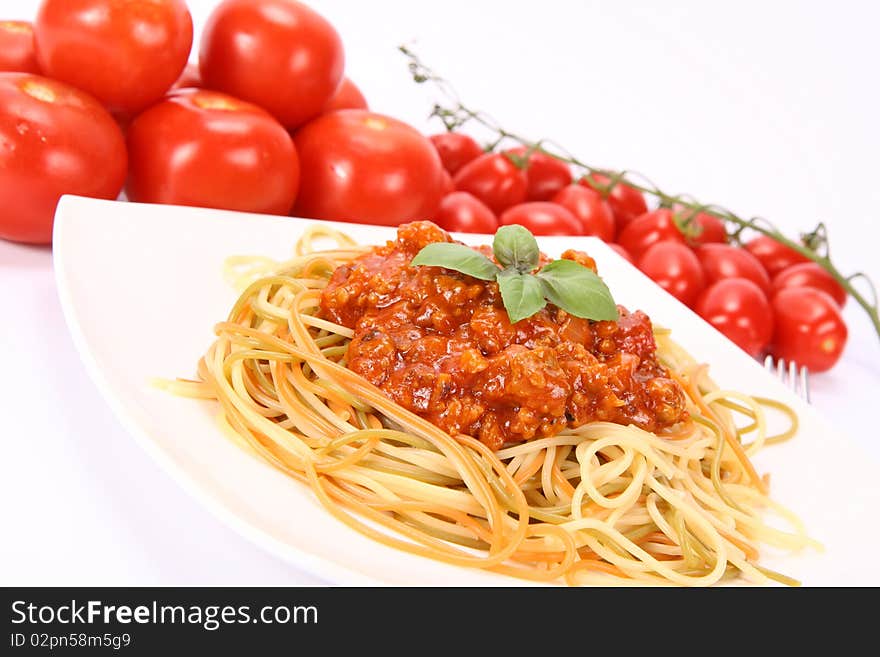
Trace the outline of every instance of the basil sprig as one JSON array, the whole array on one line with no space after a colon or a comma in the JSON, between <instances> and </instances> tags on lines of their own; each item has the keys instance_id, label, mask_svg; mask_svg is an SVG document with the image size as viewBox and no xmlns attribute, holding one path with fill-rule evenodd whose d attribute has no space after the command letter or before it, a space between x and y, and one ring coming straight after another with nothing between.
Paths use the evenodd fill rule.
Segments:
<instances>
[{"instance_id":1,"label":"basil sprig","mask_svg":"<svg viewBox=\"0 0 880 657\"><path fill-rule=\"evenodd\" d=\"M410 264L414 266L437 266L454 270L479 279L498 282L503 303L512 324L539 312L549 302L577 317L594 320L618 320L617 306L606 284L591 270L571 260L554 260L537 271L540 253L536 238L521 225L508 225L498 229L493 240L493 253L501 267L477 251L465 245L453 243L432 243L421 249Z\"/></svg>"}]
</instances>

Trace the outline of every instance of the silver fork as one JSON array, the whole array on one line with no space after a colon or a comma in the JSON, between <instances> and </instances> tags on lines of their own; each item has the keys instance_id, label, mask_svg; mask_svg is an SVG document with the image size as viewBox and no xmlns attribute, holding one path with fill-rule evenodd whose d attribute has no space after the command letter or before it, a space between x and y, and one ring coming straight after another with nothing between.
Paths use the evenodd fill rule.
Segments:
<instances>
[{"instance_id":1,"label":"silver fork","mask_svg":"<svg viewBox=\"0 0 880 657\"><path fill-rule=\"evenodd\" d=\"M772 373L784 384L802 399L808 403L810 402L809 381L808 369L804 366L799 366L794 362L788 362L783 359L774 360L771 355L767 355L764 360L764 365L765 369Z\"/></svg>"}]
</instances>

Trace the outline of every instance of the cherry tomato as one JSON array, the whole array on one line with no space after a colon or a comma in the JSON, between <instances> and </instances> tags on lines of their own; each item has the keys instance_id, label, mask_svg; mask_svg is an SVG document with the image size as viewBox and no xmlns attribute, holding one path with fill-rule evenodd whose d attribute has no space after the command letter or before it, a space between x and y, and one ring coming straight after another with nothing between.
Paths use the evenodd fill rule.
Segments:
<instances>
[{"instance_id":1,"label":"cherry tomato","mask_svg":"<svg viewBox=\"0 0 880 657\"><path fill-rule=\"evenodd\" d=\"M322 109L322 113L344 109L368 109L368 104L360 89L348 77L344 77L333 95Z\"/></svg>"},{"instance_id":2,"label":"cherry tomato","mask_svg":"<svg viewBox=\"0 0 880 657\"><path fill-rule=\"evenodd\" d=\"M562 206L551 202L527 202L510 207L501 214L498 221L502 225L520 224L535 235L583 235L580 221L568 210Z\"/></svg>"},{"instance_id":3,"label":"cherry tomato","mask_svg":"<svg viewBox=\"0 0 880 657\"><path fill-rule=\"evenodd\" d=\"M342 41L333 26L318 13L302 3L289 0L223 0L210 14L202 32L199 60L201 73L206 86L259 105L274 115L287 127L292 129L319 115L336 91L343 77L344 65L344 51Z\"/></svg>"},{"instance_id":4,"label":"cherry tomato","mask_svg":"<svg viewBox=\"0 0 880 657\"><path fill-rule=\"evenodd\" d=\"M807 257L797 252L766 235L760 235L753 238L744 244L744 248L760 262L771 278L782 270L792 265L810 261Z\"/></svg>"},{"instance_id":5,"label":"cherry tomato","mask_svg":"<svg viewBox=\"0 0 880 657\"><path fill-rule=\"evenodd\" d=\"M203 88L204 86L199 70L198 64L195 62L188 62L183 71L177 80L172 86L172 89L189 88Z\"/></svg>"},{"instance_id":6,"label":"cherry tomato","mask_svg":"<svg viewBox=\"0 0 880 657\"><path fill-rule=\"evenodd\" d=\"M742 278L726 278L711 284L698 298L695 305L695 311L704 319L750 355L756 358L764 351L773 336L773 312L765 294L757 284L750 280Z\"/></svg>"},{"instance_id":7,"label":"cherry tomato","mask_svg":"<svg viewBox=\"0 0 880 657\"><path fill-rule=\"evenodd\" d=\"M475 197L467 192L454 192L443 197L434 220L437 225L446 230L460 232L494 234L499 226L498 220L489 208Z\"/></svg>"},{"instance_id":8,"label":"cherry tomato","mask_svg":"<svg viewBox=\"0 0 880 657\"><path fill-rule=\"evenodd\" d=\"M708 285L722 279L738 277L751 280L758 285L768 298L771 294L772 287L770 279L758 260L747 251L735 246L724 244L709 243L696 248L695 252L703 268Z\"/></svg>"},{"instance_id":9,"label":"cherry tomato","mask_svg":"<svg viewBox=\"0 0 880 657\"><path fill-rule=\"evenodd\" d=\"M437 151L445 169L454 176L461 167L482 155L484 151L474 139L466 134L454 132L446 132L438 134L431 135L430 139Z\"/></svg>"},{"instance_id":10,"label":"cherry tomato","mask_svg":"<svg viewBox=\"0 0 880 657\"><path fill-rule=\"evenodd\" d=\"M512 162L506 155L499 153L484 153L460 168L454 175L453 179L457 190L469 192L481 200L497 215L510 207L524 202L527 194L527 182L525 173Z\"/></svg>"},{"instance_id":11,"label":"cherry tomato","mask_svg":"<svg viewBox=\"0 0 880 657\"><path fill-rule=\"evenodd\" d=\"M124 138L112 116L91 96L66 84L32 74L0 72L0 197L3 201L0 217L0 238L28 243L45 244L51 243L55 208L60 197L65 193L107 199L117 198L124 184L127 162Z\"/></svg>"},{"instance_id":12,"label":"cherry tomato","mask_svg":"<svg viewBox=\"0 0 880 657\"><path fill-rule=\"evenodd\" d=\"M365 110L341 110L319 116L295 132L294 139L301 162L301 188L293 212L302 217L391 225L434 217L444 190L443 167L436 150L428 139L410 125L390 117Z\"/></svg>"},{"instance_id":13,"label":"cherry tomato","mask_svg":"<svg viewBox=\"0 0 880 657\"><path fill-rule=\"evenodd\" d=\"M772 286L774 291L791 287L810 287L821 290L829 294L838 304L841 308L845 305L847 298L847 293L843 286L829 273L815 262L806 262L792 265L782 270L773 277Z\"/></svg>"},{"instance_id":14,"label":"cherry tomato","mask_svg":"<svg viewBox=\"0 0 880 657\"><path fill-rule=\"evenodd\" d=\"M812 372L826 371L837 363L846 345L848 331L839 307L833 298L824 292L810 287L782 288L773 297L771 304L775 319L775 327L769 351L775 356L808 368Z\"/></svg>"},{"instance_id":15,"label":"cherry tomato","mask_svg":"<svg viewBox=\"0 0 880 657\"><path fill-rule=\"evenodd\" d=\"M676 207L676 212L685 226L686 240L689 245L696 246L711 243L728 243L728 235L723 221L717 217L705 212L694 213L691 209Z\"/></svg>"},{"instance_id":16,"label":"cherry tomato","mask_svg":"<svg viewBox=\"0 0 880 657\"><path fill-rule=\"evenodd\" d=\"M453 193L455 189L454 183L452 177L449 172L444 169L441 173L443 183L442 184L442 192L443 196Z\"/></svg>"},{"instance_id":17,"label":"cherry tomato","mask_svg":"<svg viewBox=\"0 0 880 657\"><path fill-rule=\"evenodd\" d=\"M705 286L704 274L698 259L688 246L678 241L666 240L654 244L647 249L638 261L638 268L661 287L686 305L691 307Z\"/></svg>"},{"instance_id":18,"label":"cherry tomato","mask_svg":"<svg viewBox=\"0 0 880 657\"><path fill-rule=\"evenodd\" d=\"M607 200L615 217L617 234L620 235L621 231L633 220L648 211L644 195L639 191L624 183L618 182L610 190L604 191L612 179L601 174L597 173L584 177L577 182L582 185L599 190Z\"/></svg>"},{"instance_id":19,"label":"cherry tomato","mask_svg":"<svg viewBox=\"0 0 880 657\"><path fill-rule=\"evenodd\" d=\"M193 22L184 0L43 0L35 24L35 42L38 61L45 75L68 83L90 93L112 110L124 113L134 113L159 100L180 76L187 62L193 39Z\"/></svg>"},{"instance_id":20,"label":"cherry tomato","mask_svg":"<svg viewBox=\"0 0 880 657\"><path fill-rule=\"evenodd\" d=\"M527 201L549 201L561 190L571 184L573 179L569 165L539 150L533 150L528 156L522 167L525 171L527 183ZM528 149L524 146L509 149L505 152L521 160L525 158Z\"/></svg>"},{"instance_id":21,"label":"cherry tomato","mask_svg":"<svg viewBox=\"0 0 880 657\"><path fill-rule=\"evenodd\" d=\"M33 27L31 22L11 20L7 21L0 21L0 71L17 72L23 72L39 74L40 72L35 53Z\"/></svg>"},{"instance_id":22,"label":"cherry tomato","mask_svg":"<svg viewBox=\"0 0 880 657\"><path fill-rule=\"evenodd\" d=\"M296 196L299 179L298 159L290 135L268 112L254 105L221 93L202 89L182 89L170 93L167 98L139 115L129 127L127 136L131 165L126 195L133 201L185 205L274 214L288 214Z\"/></svg>"},{"instance_id":23,"label":"cherry tomato","mask_svg":"<svg viewBox=\"0 0 880 657\"><path fill-rule=\"evenodd\" d=\"M552 202L559 204L566 208L581 222L583 234L597 236L607 243L614 238L615 226L614 217L609 205L597 191L578 185L568 185L562 189L552 198Z\"/></svg>"},{"instance_id":24,"label":"cherry tomato","mask_svg":"<svg viewBox=\"0 0 880 657\"><path fill-rule=\"evenodd\" d=\"M678 241L684 244L685 238L675 220L673 210L662 208L647 212L629 222L623 230L618 233L618 243L626 249L637 262L649 247L656 243L666 240Z\"/></svg>"},{"instance_id":25,"label":"cherry tomato","mask_svg":"<svg viewBox=\"0 0 880 657\"><path fill-rule=\"evenodd\" d=\"M616 243L608 243L608 246L612 248L616 253L629 262L634 265L636 264L632 257L626 249L620 245Z\"/></svg>"}]
</instances>

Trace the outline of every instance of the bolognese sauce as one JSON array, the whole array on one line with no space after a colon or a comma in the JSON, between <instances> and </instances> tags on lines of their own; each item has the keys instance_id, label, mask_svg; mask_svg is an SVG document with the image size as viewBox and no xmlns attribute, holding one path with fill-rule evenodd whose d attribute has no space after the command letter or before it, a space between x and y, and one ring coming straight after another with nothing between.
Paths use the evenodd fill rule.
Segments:
<instances>
[{"instance_id":1,"label":"bolognese sauce","mask_svg":"<svg viewBox=\"0 0 880 657\"><path fill-rule=\"evenodd\" d=\"M618 321L594 321L578 318L550 304L536 314L511 325L497 285L446 268L408 264L427 243L453 241L449 234L430 222L415 222L399 226L397 238L336 269L321 297L321 316L355 331L347 352L347 366L385 392L392 400L451 434L471 434L496 451L504 444L551 436L564 429L599 420L634 425L654 433L687 419L684 393L657 358L651 321L646 314L619 307ZM596 270L594 261L585 253L571 250L561 255Z\"/></svg>"}]
</instances>

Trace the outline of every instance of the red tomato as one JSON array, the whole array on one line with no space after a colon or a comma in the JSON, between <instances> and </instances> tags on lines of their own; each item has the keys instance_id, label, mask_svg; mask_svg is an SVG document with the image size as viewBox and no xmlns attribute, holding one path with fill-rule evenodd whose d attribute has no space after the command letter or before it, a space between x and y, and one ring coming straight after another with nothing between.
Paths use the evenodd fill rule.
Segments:
<instances>
[{"instance_id":1,"label":"red tomato","mask_svg":"<svg viewBox=\"0 0 880 657\"><path fill-rule=\"evenodd\" d=\"M666 240L670 240L684 243L685 239L676 222L672 210L661 208L643 214L629 222L623 230L618 233L618 241L631 255L638 262L647 249L654 244Z\"/></svg>"},{"instance_id":2,"label":"red tomato","mask_svg":"<svg viewBox=\"0 0 880 657\"><path fill-rule=\"evenodd\" d=\"M434 216L444 191L443 167L437 152L428 139L411 126L394 118L364 110L340 110L318 117L294 133L294 139L301 162L301 188L293 212L299 216L330 220L345 220L373 224L395 225L414 220L428 219Z\"/></svg>"},{"instance_id":3,"label":"red tomato","mask_svg":"<svg viewBox=\"0 0 880 657\"><path fill-rule=\"evenodd\" d=\"M704 275L698 259L688 246L678 241L666 240L654 244L646 250L638 262L639 269L664 289L686 305L691 307L705 286Z\"/></svg>"},{"instance_id":4,"label":"red tomato","mask_svg":"<svg viewBox=\"0 0 880 657\"><path fill-rule=\"evenodd\" d=\"M43 0L35 24L35 40L37 56L41 68L47 76L64 81L92 94L112 111L134 113L159 100L180 76L187 62L193 39L192 19L184 0Z\"/></svg>"},{"instance_id":5,"label":"red tomato","mask_svg":"<svg viewBox=\"0 0 880 657\"><path fill-rule=\"evenodd\" d=\"M568 210L562 206L551 202L526 202L511 207L503 212L499 218L499 224L504 225L520 224L535 235L583 235L580 221Z\"/></svg>"},{"instance_id":6,"label":"red tomato","mask_svg":"<svg viewBox=\"0 0 880 657\"><path fill-rule=\"evenodd\" d=\"M768 298L771 294L772 287L770 279L758 260L747 251L733 245L709 243L698 247L695 252L703 268L708 285L725 278L746 278L757 284Z\"/></svg>"},{"instance_id":7,"label":"red tomato","mask_svg":"<svg viewBox=\"0 0 880 657\"><path fill-rule=\"evenodd\" d=\"M676 212L683 224L685 230L687 243L693 246L711 243L728 243L727 231L723 221L716 216L703 212L694 214L693 210L685 208L676 208Z\"/></svg>"},{"instance_id":8,"label":"red tomato","mask_svg":"<svg viewBox=\"0 0 880 657\"><path fill-rule=\"evenodd\" d=\"M447 132L429 136L439 155L444 167L451 175L455 175L460 168L471 161L482 155L484 151L474 139L466 134L454 132Z\"/></svg>"},{"instance_id":9,"label":"red tomato","mask_svg":"<svg viewBox=\"0 0 880 657\"><path fill-rule=\"evenodd\" d=\"M0 21L0 71L23 72L39 74L40 70L36 58L34 43L33 25L29 22L12 20L8 21Z\"/></svg>"},{"instance_id":10,"label":"red tomato","mask_svg":"<svg viewBox=\"0 0 880 657\"><path fill-rule=\"evenodd\" d=\"M771 278L782 270L794 264L810 262L808 258L766 235L760 235L744 243L744 248L760 262Z\"/></svg>"},{"instance_id":11,"label":"red tomato","mask_svg":"<svg viewBox=\"0 0 880 657\"><path fill-rule=\"evenodd\" d=\"M604 241L609 242L614 238L615 228L615 220L609 205L597 191L579 185L568 185L562 189L552 198L552 202L559 204L566 208L581 222L583 234L598 236Z\"/></svg>"},{"instance_id":12,"label":"red tomato","mask_svg":"<svg viewBox=\"0 0 880 657\"><path fill-rule=\"evenodd\" d=\"M4 199L0 219L0 238L22 242L45 244L51 243L55 208L60 197L65 193L107 199L117 199L125 180L127 160L124 138L112 116L91 96L63 83L28 73L0 73L0 198Z\"/></svg>"},{"instance_id":13,"label":"red tomato","mask_svg":"<svg viewBox=\"0 0 880 657\"><path fill-rule=\"evenodd\" d=\"M443 184L442 182L443 196L445 196L454 192L455 192L455 188L454 183L452 177L447 170L444 169L441 173Z\"/></svg>"},{"instance_id":14,"label":"red tomato","mask_svg":"<svg viewBox=\"0 0 880 657\"><path fill-rule=\"evenodd\" d=\"M773 332L773 312L765 294L753 281L741 278L726 278L710 285L698 298L695 305L695 311L704 319L750 355L756 358L764 351L771 339Z\"/></svg>"},{"instance_id":15,"label":"red tomato","mask_svg":"<svg viewBox=\"0 0 880 657\"><path fill-rule=\"evenodd\" d=\"M290 0L224 0L210 14L203 30L200 45L200 69L205 85L259 105L274 115L288 128L294 128L319 115L335 93L343 78L344 64L343 44L337 32L327 20L304 4Z\"/></svg>"},{"instance_id":16,"label":"red tomato","mask_svg":"<svg viewBox=\"0 0 880 657\"><path fill-rule=\"evenodd\" d=\"M170 93L167 98L139 115L129 126L127 137L131 164L126 194L133 201L185 205L274 214L288 214L296 196L299 178L298 158L290 135L271 115L261 108L221 93L202 89L182 89Z\"/></svg>"},{"instance_id":17,"label":"red tomato","mask_svg":"<svg viewBox=\"0 0 880 657\"><path fill-rule=\"evenodd\" d=\"M549 201L561 190L571 184L573 179L569 165L546 153L534 149L522 167L525 171L527 183L527 201ZM514 148L504 151L521 160L525 158L528 149L524 146Z\"/></svg>"},{"instance_id":18,"label":"red tomato","mask_svg":"<svg viewBox=\"0 0 880 657\"><path fill-rule=\"evenodd\" d=\"M821 290L829 294L838 304L841 308L845 305L847 298L847 293L843 286L829 273L815 262L806 262L792 265L780 271L772 280L773 291L793 287L810 287Z\"/></svg>"},{"instance_id":19,"label":"red tomato","mask_svg":"<svg viewBox=\"0 0 880 657\"><path fill-rule=\"evenodd\" d=\"M344 109L368 109L367 101L358 87L348 77L344 77L333 95L323 108L322 113Z\"/></svg>"},{"instance_id":20,"label":"red tomato","mask_svg":"<svg viewBox=\"0 0 880 657\"><path fill-rule=\"evenodd\" d=\"M500 153L484 153L459 169L454 175L453 179L457 190L469 192L481 200L497 215L510 207L524 202L527 194L527 182L525 173L506 156Z\"/></svg>"},{"instance_id":21,"label":"red tomato","mask_svg":"<svg viewBox=\"0 0 880 657\"><path fill-rule=\"evenodd\" d=\"M833 298L821 291L810 287L783 288L774 295L771 304L775 318L775 327L769 351L775 356L808 368L812 372L824 372L837 364L846 344L848 332L839 307Z\"/></svg>"},{"instance_id":22,"label":"red tomato","mask_svg":"<svg viewBox=\"0 0 880 657\"><path fill-rule=\"evenodd\" d=\"M578 182L582 185L599 190L607 200L614 214L616 223L616 230L618 235L630 222L648 211L644 195L639 191L624 183L617 183L608 191L604 191L604 187L610 183L611 178L597 173L590 176L581 178ZM592 184L594 180L596 184Z\"/></svg>"},{"instance_id":23,"label":"red tomato","mask_svg":"<svg viewBox=\"0 0 880 657\"><path fill-rule=\"evenodd\" d=\"M189 88L203 88L203 82L199 70L198 64L195 62L188 62L183 71L177 80L172 86L172 89Z\"/></svg>"},{"instance_id":24,"label":"red tomato","mask_svg":"<svg viewBox=\"0 0 880 657\"><path fill-rule=\"evenodd\" d=\"M434 221L439 226L448 231L494 234L499 226L498 220L489 208L475 197L467 192L454 192L443 197Z\"/></svg>"},{"instance_id":25,"label":"red tomato","mask_svg":"<svg viewBox=\"0 0 880 657\"><path fill-rule=\"evenodd\" d=\"M608 246L612 248L616 253L635 266L635 262L632 257L626 249L620 245L615 243L609 243Z\"/></svg>"}]
</instances>

